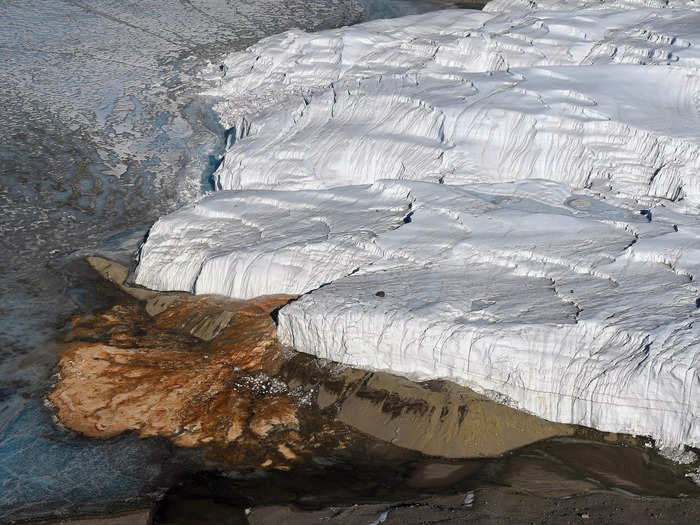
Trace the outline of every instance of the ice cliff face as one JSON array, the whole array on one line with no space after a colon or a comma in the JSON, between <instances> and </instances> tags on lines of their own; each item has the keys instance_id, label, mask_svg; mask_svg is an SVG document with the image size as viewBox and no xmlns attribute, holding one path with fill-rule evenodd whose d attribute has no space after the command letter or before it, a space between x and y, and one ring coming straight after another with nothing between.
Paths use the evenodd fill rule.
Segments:
<instances>
[{"instance_id":1,"label":"ice cliff face","mask_svg":"<svg viewBox=\"0 0 700 525\"><path fill-rule=\"evenodd\" d=\"M394 371L417 379L448 378L547 419L654 437L665 444L700 444L698 290L694 283L699 264L700 73L700 11L687 7L657 9L619 4L594 7L553 4L544 9L490 7L490 12L448 11L310 34L293 31L266 40L227 59L228 73L214 90L228 99L218 108L231 131L229 147L216 179L221 191L157 222L142 250L135 281L151 288L221 293L242 298L271 293L306 294L279 311L279 338L300 350L356 366Z\"/></svg>"},{"instance_id":2,"label":"ice cliff face","mask_svg":"<svg viewBox=\"0 0 700 525\"><path fill-rule=\"evenodd\" d=\"M340 361L394 371L418 378L445 377L474 387L551 420L580 424L606 430L652 435L672 443L699 443L697 398L698 374L697 290L686 269L676 265L697 249L697 223L676 225L677 216L661 208L652 222L635 210L602 202L585 194L571 194L558 184L535 181L517 184L453 186L409 182L415 202L411 223L379 237L377 244L393 257L306 295L280 312L280 339L304 351ZM666 251L673 239L676 252Z\"/></svg>"}]
</instances>

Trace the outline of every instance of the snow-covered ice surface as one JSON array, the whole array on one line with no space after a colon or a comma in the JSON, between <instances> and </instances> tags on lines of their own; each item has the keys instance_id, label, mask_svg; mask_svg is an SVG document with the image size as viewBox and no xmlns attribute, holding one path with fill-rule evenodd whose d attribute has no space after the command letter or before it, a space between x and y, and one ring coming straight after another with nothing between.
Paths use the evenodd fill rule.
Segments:
<instances>
[{"instance_id":1,"label":"snow-covered ice surface","mask_svg":"<svg viewBox=\"0 0 700 525\"><path fill-rule=\"evenodd\" d=\"M238 193L222 193L176 212L154 226L149 233L149 241L142 249L137 279L156 289L192 290L198 293L221 293L235 297L246 298L277 293L301 294L346 275L352 270L371 263L383 256L375 243L377 236L399 227L410 212L411 203L401 196L402 188L397 188L397 194L382 187L362 188L351 187L334 191L265 191ZM194 238L196 243L195 250L189 245Z\"/></svg>"},{"instance_id":2,"label":"snow-covered ice surface","mask_svg":"<svg viewBox=\"0 0 700 525\"><path fill-rule=\"evenodd\" d=\"M216 107L230 133L225 157L214 178L221 191L156 222L142 250L135 281L148 287L214 292L245 297L274 292L306 294L279 311L280 339L305 352L362 367L389 370L419 379L448 378L547 419L612 431L653 436L661 446L700 445L700 367L699 294L695 282L700 262L700 12L694 2L518 2L496 0L483 11L443 11L310 34L295 30L271 37L225 59L228 73L209 90L223 99Z\"/></svg>"},{"instance_id":3,"label":"snow-covered ice surface","mask_svg":"<svg viewBox=\"0 0 700 525\"><path fill-rule=\"evenodd\" d=\"M76 508L81 503L101 507L125 497L143 497L164 472L163 456L155 445L128 438L108 445L90 444L54 427L41 401L57 358L48 343L71 314L95 308L94 278L80 258L111 238L108 255L128 258L153 220L200 195L224 148L223 131L211 110L212 99L198 95L208 84L198 76L210 60L217 69L222 53L243 49L261 38L293 27L314 30L347 25L372 18L424 12L450 3L430 0L159 0L144 2L117 0L23 0L0 3L0 273L0 522Z\"/></svg>"},{"instance_id":4,"label":"snow-covered ice surface","mask_svg":"<svg viewBox=\"0 0 700 525\"><path fill-rule=\"evenodd\" d=\"M505 15L446 11L313 34L292 31L265 40L226 60L230 73L215 92L227 98L219 106L225 125L246 139L230 148L216 178L221 189L276 188L292 189L325 187L393 178L456 183L513 180L538 177L561 181L578 188L601 183L627 195L699 201L700 135L700 53L694 44L700 37L700 14L697 10L601 9L535 12Z\"/></svg>"}]
</instances>

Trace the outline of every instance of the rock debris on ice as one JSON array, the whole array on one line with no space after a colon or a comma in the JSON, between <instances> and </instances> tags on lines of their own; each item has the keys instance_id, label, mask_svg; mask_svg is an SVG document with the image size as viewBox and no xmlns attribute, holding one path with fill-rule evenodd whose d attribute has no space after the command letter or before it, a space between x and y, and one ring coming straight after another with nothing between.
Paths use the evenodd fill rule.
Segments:
<instances>
[{"instance_id":1,"label":"rock debris on ice","mask_svg":"<svg viewBox=\"0 0 700 525\"><path fill-rule=\"evenodd\" d=\"M227 100L217 108L231 132L227 153L215 179L220 191L157 221L142 249L135 282L150 288L188 290L246 298L271 293L305 294L279 311L279 339L302 351L360 367L388 370L418 379L448 378L544 418L617 432L650 435L666 446L700 444L700 332L696 326L700 294L693 280L700 270L700 113L700 13L691 1L660 10L652 3L528 3L495 1L484 11L444 11L311 34L293 31L266 39L226 60L227 76L212 89Z\"/></svg>"}]
</instances>

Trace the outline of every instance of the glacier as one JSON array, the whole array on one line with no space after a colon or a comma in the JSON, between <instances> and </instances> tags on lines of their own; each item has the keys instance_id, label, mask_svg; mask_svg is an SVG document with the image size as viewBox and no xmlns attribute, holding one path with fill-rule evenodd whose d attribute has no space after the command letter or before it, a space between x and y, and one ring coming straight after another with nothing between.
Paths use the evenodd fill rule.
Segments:
<instances>
[{"instance_id":1,"label":"glacier","mask_svg":"<svg viewBox=\"0 0 700 525\"><path fill-rule=\"evenodd\" d=\"M502 402L553 421L653 437L659 446L700 445L699 292L694 280L700 268L700 182L700 12L693 2L524 2L495 0L482 11L449 10L313 33L291 30L227 56L224 77L210 67L210 94L221 97L216 109L229 133L225 158L214 175L218 190L153 224L132 277L137 284L160 290L184 290L246 298L275 292L300 295L277 314L279 339L298 350L357 367L391 371L417 380L447 378Z\"/></svg>"}]
</instances>

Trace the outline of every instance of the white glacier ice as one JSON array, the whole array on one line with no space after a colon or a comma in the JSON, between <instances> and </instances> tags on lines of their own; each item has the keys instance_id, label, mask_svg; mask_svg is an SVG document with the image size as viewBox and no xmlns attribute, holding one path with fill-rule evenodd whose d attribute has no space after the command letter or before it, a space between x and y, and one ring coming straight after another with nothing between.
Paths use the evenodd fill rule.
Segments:
<instances>
[{"instance_id":1,"label":"white glacier ice","mask_svg":"<svg viewBox=\"0 0 700 525\"><path fill-rule=\"evenodd\" d=\"M511 15L476 12L445 11L317 33L288 32L265 40L227 59L229 74L213 93L226 96L219 108L225 124L240 139L230 147L216 176L220 189L276 188L297 189L368 183L385 178L442 181L449 183L516 180L537 177L561 181L579 188L601 183L625 195L700 200L697 172L700 168L700 53L695 43L700 41L700 11L687 9L583 9L575 12L547 11Z\"/></svg>"},{"instance_id":2,"label":"white glacier ice","mask_svg":"<svg viewBox=\"0 0 700 525\"><path fill-rule=\"evenodd\" d=\"M303 294L279 312L279 337L299 350L355 366L393 371L416 379L447 378L550 420L654 437L662 446L700 445L700 334L696 325L700 295L694 281L700 270L700 52L700 11L689 1L661 10L650 2L507 3L497 0L484 11L446 11L309 34L295 30L272 37L226 59L228 73L211 90L225 99L217 108L231 132L228 150L216 176L220 191L157 221L143 247L134 280L143 286L248 297L270 293Z\"/></svg>"},{"instance_id":3,"label":"white glacier ice","mask_svg":"<svg viewBox=\"0 0 700 525\"><path fill-rule=\"evenodd\" d=\"M173 289L207 293L218 293L241 298L247 298L276 293L301 294L346 275L382 257L381 249L374 243L377 235L399 227L409 212L411 203L404 198L406 190L396 187L397 194L378 186L369 188L348 187L334 191L302 191L296 192L274 191L223 192L184 208L157 222L152 228L140 254L141 262L136 272L137 282L156 289Z\"/></svg>"}]
</instances>

